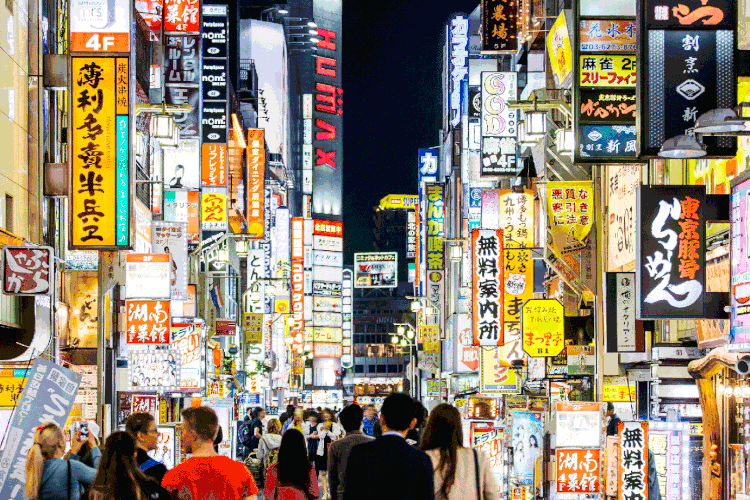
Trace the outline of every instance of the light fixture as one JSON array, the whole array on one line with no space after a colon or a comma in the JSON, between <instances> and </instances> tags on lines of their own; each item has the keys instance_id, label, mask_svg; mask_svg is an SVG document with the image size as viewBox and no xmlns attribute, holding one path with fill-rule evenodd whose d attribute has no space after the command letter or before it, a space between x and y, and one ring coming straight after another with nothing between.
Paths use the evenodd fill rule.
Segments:
<instances>
[{"instance_id":1,"label":"light fixture","mask_svg":"<svg viewBox=\"0 0 750 500\"><path fill-rule=\"evenodd\" d=\"M454 262L458 262L462 260L463 256L463 247L460 245L451 245L450 250L450 260Z\"/></svg>"},{"instance_id":2,"label":"light fixture","mask_svg":"<svg viewBox=\"0 0 750 500\"><path fill-rule=\"evenodd\" d=\"M404 335L406 330L407 329L403 326L398 326L397 329L397 333L400 335Z\"/></svg>"},{"instance_id":3,"label":"light fixture","mask_svg":"<svg viewBox=\"0 0 750 500\"><path fill-rule=\"evenodd\" d=\"M717 393L721 395L722 394L725 392L725 385L724 387L723 383L719 383L719 384L717 387Z\"/></svg>"},{"instance_id":4,"label":"light fixture","mask_svg":"<svg viewBox=\"0 0 750 500\"><path fill-rule=\"evenodd\" d=\"M320 39L316 37L310 37L310 42L315 43L317 43L316 44L320 42Z\"/></svg>"},{"instance_id":5,"label":"light fixture","mask_svg":"<svg viewBox=\"0 0 750 500\"><path fill-rule=\"evenodd\" d=\"M289 11L287 9L281 8L277 10L280 15L285 15L289 13Z\"/></svg>"},{"instance_id":6,"label":"light fixture","mask_svg":"<svg viewBox=\"0 0 750 500\"><path fill-rule=\"evenodd\" d=\"M158 140L174 141L174 133L175 123L172 115L165 113L152 114L150 125L150 130L151 136Z\"/></svg>"},{"instance_id":7,"label":"light fixture","mask_svg":"<svg viewBox=\"0 0 750 500\"><path fill-rule=\"evenodd\" d=\"M265 290L266 294L271 295L275 295L276 293L276 288L274 284L272 283L270 283L265 285Z\"/></svg>"},{"instance_id":8,"label":"light fixture","mask_svg":"<svg viewBox=\"0 0 750 500\"><path fill-rule=\"evenodd\" d=\"M547 133L547 111L537 111L535 110L526 112L525 117L525 133L530 138L534 137L538 140Z\"/></svg>"},{"instance_id":9,"label":"light fixture","mask_svg":"<svg viewBox=\"0 0 750 500\"><path fill-rule=\"evenodd\" d=\"M410 329L406 332L406 335L409 340L413 339L415 334L414 335L414 330Z\"/></svg>"},{"instance_id":10,"label":"light fixture","mask_svg":"<svg viewBox=\"0 0 750 500\"><path fill-rule=\"evenodd\" d=\"M393 337L392 335L391 342L394 344L398 344L399 342L399 337L398 337L394 335Z\"/></svg>"},{"instance_id":11,"label":"light fixture","mask_svg":"<svg viewBox=\"0 0 750 500\"><path fill-rule=\"evenodd\" d=\"M402 339L401 341L401 345L402 347L406 347L408 344L406 340L407 339Z\"/></svg>"},{"instance_id":12,"label":"light fixture","mask_svg":"<svg viewBox=\"0 0 750 500\"><path fill-rule=\"evenodd\" d=\"M433 307L428 305L425 309L425 314L429 316L432 316L437 314L436 308Z\"/></svg>"},{"instance_id":13,"label":"light fixture","mask_svg":"<svg viewBox=\"0 0 750 500\"><path fill-rule=\"evenodd\" d=\"M725 394L727 397L732 397L733 395L734 390L732 386L730 385L729 385L726 387Z\"/></svg>"},{"instance_id":14,"label":"light fixture","mask_svg":"<svg viewBox=\"0 0 750 500\"><path fill-rule=\"evenodd\" d=\"M694 136L684 135L679 135L669 139L664 142L658 155L663 158L682 159L700 158L706 155L706 152L700 143L696 140Z\"/></svg>"},{"instance_id":15,"label":"light fixture","mask_svg":"<svg viewBox=\"0 0 750 500\"><path fill-rule=\"evenodd\" d=\"M574 135L572 130L558 129L555 140L557 152L560 154L571 155L574 151Z\"/></svg>"},{"instance_id":16,"label":"light fixture","mask_svg":"<svg viewBox=\"0 0 750 500\"><path fill-rule=\"evenodd\" d=\"M308 21L307 26L311 28L316 28L319 26L313 21Z\"/></svg>"},{"instance_id":17,"label":"light fixture","mask_svg":"<svg viewBox=\"0 0 750 500\"><path fill-rule=\"evenodd\" d=\"M246 256L248 253L249 246L249 242L246 240L237 240L235 246L236 252L241 256Z\"/></svg>"},{"instance_id":18,"label":"light fixture","mask_svg":"<svg viewBox=\"0 0 750 500\"><path fill-rule=\"evenodd\" d=\"M309 29L308 32L310 35L317 36L318 34L318 33L317 29Z\"/></svg>"},{"instance_id":19,"label":"light fixture","mask_svg":"<svg viewBox=\"0 0 750 500\"><path fill-rule=\"evenodd\" d=\"M733 109L725 108L720 108L708 111L699 116L695 124L694 131L698 134L714 134L738 132L745 130L745 120L738 118L737 114Z\"/></svg>"},{"instance_id":20,"label":"light fixture","mask_svg":"<svg viewBox=\"0 0 750 500\"><path fill-rule=\"evenodd\" d=\"M218 262L225 263L229 262L228 261L228 251L226 248L222 248L217 251L217 258Z\"/></svg>"},{"instance_id":21,"label":"light fixture","mask_svg":"<svg viewBox=\"0 0 750 500\"><path fill-rule=\"evenodd\" d=\"M136 137L136 156L141 157L144 155L144 138L142 134L137 132Z\"/></svg>"},{"instance_id":22,"label":"light fixture","mask_svg":"<svg viewBox=\"0 0 750 500\"><path fill-rule=\"evenodd\" d=\"M742 389L743 397L750 397L750 386L747 385Z\"/></svg>"},{"instance_id":23,"label":"light fixture","mask_svg":"<svg viewBox=\"0 0 750 500\"><path fill-rule=\"evenodd\" d=\"M286 325L289 327L291 327L295 325L295 320L293 316L292 315L288 315L286 319Z\"/></svg>"},{"instance_id":24,"label":"light fixture","mask_svg":"<svg viewBox=\"0 0 750 500\"><path fill-rule=\"evenodd\" d=\"M536 137L530 136L526 133L525 121L519 122L517 136L519 145L523 148L526 147L531 147L535 146L538 141L540 137Z\"/></svg>"},{"instance_id":25,"label":"light fixture","mask_svg":"<svg viewBox=\"0 0 750 500\"><path fill-rule=\"evenodd\" d=\"M411 310L412 312L416 312L420 310L421 309L421 305L419 301L417 300L415 300L411 302Z\"/></svg>"},{"instance_id":26,"label":"light fixture","mask_svg":"<svg viewBox=\"0 0 750 500\"><path fill-rule=\"evenodd\" d=\"M258 289L251 291L251 300L256 303L260 301L260 292Z\"/></svg>"}]
</instances>

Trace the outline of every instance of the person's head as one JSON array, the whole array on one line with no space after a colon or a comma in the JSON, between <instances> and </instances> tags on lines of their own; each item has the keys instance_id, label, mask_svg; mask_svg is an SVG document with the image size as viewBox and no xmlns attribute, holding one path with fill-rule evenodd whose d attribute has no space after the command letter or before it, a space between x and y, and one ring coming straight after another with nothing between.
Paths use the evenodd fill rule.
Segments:
<instances>
[{"instance_id":1,"label":"person's head","mask_svg":"<svg viewBox=\"0 0 750 500\"><path fill-rule=\"evenodd\" d=\"M333 422L335 419L334 415L332 410L326 408L322 410L321 414L321 418L323 422Z\"/></svg>"},{"instance_id":2,"label":"person's head","mask_svg":"<svg viewBox=\"0 0 750 500\"><path fill-rule=\"evenodd\" d=\"M297 408L295 409L294 410L293 417L295 422L300 424L303 420L303 418L304 412L302 408Z\"/></svg>"},{"instance_id":3,"label":"person's head","mask_svg":"<svg viewBox=\"0 0 750 500\"><path fill-rule=\"evenodd\" d=\"M208 407L202 406L201 407L189 408L182 411L181 437L183 449L187 453L192 453L194 449L207 443L212 444L218 432L219 427L217 415L214 410Z\"/></svg>"},{"instance_id":4,"label":"person's head","mask_svg":"<svg viewBox=\"0 0 750 500\"><path fill-rule=\"evenodd\" d=\"M214 437L213 444L214 449L218 454L218 449L219 443L220 445L223 440L223 434L221 426L219 426L218 431L215 438Z\"/></svg>"},{"instance_id":5,"label":"person's head","mask_svg":"<svg viewBox=\"0 0 750 500\"><path fill-rule=\"evenodd\" d=\"M263 408L259 406L253 410L253 418L257 418L261 420L265 417L265 412Z\"/></svg>"},{"instance_id":6,"label":"person's head","mask_svg":"<svg viewBox=\"0 0 750 500\"><path fill-rule=\"evenodd\" d=\"M287 483L295 485L305 491L310 472L310 465L306 443L304 436L299 430L292 428L286 431L283 436L281 442L278 455L278 467L277 476L280 483Z\"/></svg>"},{"instance_id":7,"label":"person's head","mask_svg":"<svg viewBox=\"0 0 750 500\"><path fill-rule=\"evenodd\" d=\"M307 420L310 424L314 425L318 423L319 418L318 414L314 412L310 412L307 416Z\"/></svg>"},{"instance_id":8,"label":"person's head","mask_svg":"<svg viewBox=\"0 0 750 500\"><path fill-rule=\"evenodd\" d=\"M443 471L445 479L440 491L440 498L447 498L455 482L457 458L457 449L463 446L463 433L460 414L456 407L443 403L436 406L429 415L421 440L421 448L426 451L435 449L439 451L440 458L438 469Z\"/></svg>"},{"instance_id":9,"label":"person's head","mask_svg":"<svg viewBox=\"0 0 750 500\"><path fill-rule=\"evenodd\" d=\"M607 402L607 409L606 414L608 417L612 417L615 415L615 411L614 404L611 402Z\"/></svg>"},{"instance_id":10,"label":"person's head","mask_svg":"<svg viewBox=\"0 0 750 500\"><path fill-rule=\"evenodd\" d=\"M280 434L281 432L281 425L280 420L276 419L270 419L267 425L267 433L272 434Z\"/></svg>"},{"instance_id":11,"label":"person's head","mask_svg":"<svg viewBox=\"0 0 750 500\"><path fill-rule=\"evenodd\" d=\"M344 408L339 415L339 419L343 427L346 432L352 432L360 430L363 420L363 409L357 404L353 404Z\"/></svg>"},{"instance_id":12,"label":"person's head","mask_svg":"<svg viewBox=\"0 0 750 500\"><path fill-rule=\"evenodd\" d=\"M529 439L529 443L531 448L538 448L539 446L537 437L533 434L530 434Z\"/></svg>"},{"instance_id":13,"label":"person's head","mask_svg":"<svg viewBox=\"0 0 750 500\"><path fill-rule=\"evenodd\" d=\"M380 421L384 431L407 432L412 426L414 421L415 409L414 401L407 393L393 393L385 399L381 409L381 414Z\"/></svg>"},{"instance_id":14,"label":"person's head","mask_svg":"<svg viewBox=\"0 0 750 500\"><path fill-rule=\"evenodd\" d=\"M151 414L144 412L139 412L131 415L128 419L125 426L125 430L135 438L137 447L147 452L157 449L158 431L154 418Z\"/></svg>"},{"instance_id":15,"label":"person's head","mask_svg":"<svg viewBox=\"0 0 750 500\"><path fill-rule=\"evenodd\" d=\"M92 485L92 498L96 499L113 498L146 498L146 485L150 480L143 474L138 466L136 456L138 448L134 436L129 432L118 431L112 433L106 440L96 477Z\"/></svg>"},{"instance_id":16,"label":"person's head","mask_svg":"<svg viewBox=\"0 0 750 500\"><path fill-rule=\"evenodd\" d=\"M65 438L62 429L56 424L52 422L48 422L38 427L34 435L34 442L28 452L26 467L26 483L25 492L27 497L31 500L36 500L38 495L44 469L44 461L63 456L65 446Z\"/></svg>"},{"instance_id":17,"label":"person's head","mask_svg":"<svg viewBox=\"0 0 750 500\"><path fill-rule=\"evenodd\" d=\"M375 406L372 404L368 404L365 408L365 418L366 416L369 420L374 419L377 413Z\"/></svg>"},{"instance_id":18,"label":"person's head","mask_svg":"<svg viewBox=\"0 0 750 500\"><path fill-rule=\"evenodd\" d=\"M286 406L286 412L288 416L289 416L293 415L295 410L295 406L291 404L290 404Z\"/></svg>"},{"instance_id":19,"label":"person's head","mask_svg":"<svg viewBox=\"0 0 750 500\"><path fill-rule=\"evenodd\" d=\"M421 402L415 400L415 415L416 421L415 428L423 428L427 415L426 409Z\"/></svg>"}]
</instances>

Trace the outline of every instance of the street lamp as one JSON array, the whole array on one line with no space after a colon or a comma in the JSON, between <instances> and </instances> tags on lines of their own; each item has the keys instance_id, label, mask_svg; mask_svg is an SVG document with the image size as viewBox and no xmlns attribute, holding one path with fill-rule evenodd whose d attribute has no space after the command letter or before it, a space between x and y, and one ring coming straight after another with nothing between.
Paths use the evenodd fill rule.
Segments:
<instances>
[{"instance_id":1,"label":"street lamp","mask_svg":"<svg viewBox=\"0 0 750 500\"><path fill-rule=\"evenodd\" d=\"M172 115L164 112L153 114L151 118L150 127L151 136L158 140L166 140L173 141L174 136L175 122Z\"/></svg>"},{"instance_id":2,"label":"street lamp","mask_svg":"<svg viewBox=\"0 0 750 500\"><path fill-rule=\"evenodd\" d=\"M658 156L663 158L678 159L690 159L703 157L707 154L703 146L698 142L694 136L684 135L678 135L665 141L660 150Z\"/></svg>"},{"instance_id":3,"label":"street lamp","mask_svg":"<svg viewBox=\"0 0 750 500\"><path fill-rule=\"evenodd\" d=\"M411 311L414 312L418 312L421 308L421 303L417 300L415 300L411 302Z\"/></svg>"}]
</instances>

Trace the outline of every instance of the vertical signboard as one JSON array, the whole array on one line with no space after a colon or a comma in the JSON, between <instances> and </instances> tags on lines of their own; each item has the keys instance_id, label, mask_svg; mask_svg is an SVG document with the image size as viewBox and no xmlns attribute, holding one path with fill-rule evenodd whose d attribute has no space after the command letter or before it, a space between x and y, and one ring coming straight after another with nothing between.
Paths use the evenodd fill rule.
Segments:
<instances>
[{"instance_id":1,"label":"vertical signboard","mask_svg":"<svg viewBox=\"0 0 750 500\"><path fill-rule=\"evenodd\" d=\"M517 74L512 72L497 73L493 72L481 72L482 83L481 92L481 115L482 157L480 169L481 175L516 175L516 140L518 123L517 110L509 108L508 102L517 100Z\"/></svg>"},{"instance_id":2,"label":"vertical signboard","mask_svg":"<svg viewBox=\"0 0 750 500\"><path fill-rule=\"evenodd\" d=\"M648 450L648 422L619 422L618 427L619 451L618 486L623 498L628 498L648 500L648 465L649 461Z\"/></svg>"},{"instance_id":3,"label":"vertical signboard","mask_svg":"<svg viewBox=\"0 0 750 500\"><path fill-rule=\"evenodd\" d=\"M747 174L742 176L731 184L731 262L730 266L731 284L730 290L731 310L731 330L734 342L741 343L750 342L750 241L748 237L750 232L750 178Z\"/></svg>"},{"instance_id":4,"label":"vertical signboard","mask_svg":"<svg viewBox=\"0 0 750 500\"><path fill-rule=\"evenodd\" d=\"M69 197L70 207L70 247L85 249L112 249L128 247L130 234L130 201L128 196L130 181L129 156L129 137L128 58L112 58L82 57L72 59L72 80L71 103L72 110L71 173Z\"/></svg>"},{"instance_id":5,"label":"vertical signboard","mask_svg":"<svg viewBox=\"0 0 750 500\"><path fill-rule=\"evenodd\" d=\"M582 251L586 246L587 237L591 230L593 223L593 214L594 206L593 185L592 181L575 181L571 182L549 182L547 188L547 199L548 221L552 237L551 247L560 259L569 254Z\"/></svg>"},{"instance_id":6,"label":"vertical signboard","mask_svg":"<svg viewBox=\"0 0 750 500\"><path fill-rule=\"evenodd\" d=\"M202 77L201 122L203 186L227 186L227 131L228 123L227 92L228 18L226 5L202 5Z\"/></svg>"},{"instance_id":7,"label":"vertical signboard","mask_svg":"<svg viewBox=\"0 0 750 500\"><path fill-rule=\"evenodd\" d=\"M577 494L588 493L598 493L600 489L600 449L563 449L559 448L555 450L557 467L557 492Z\"/></svg>"},{"instance_id":8,"label":"vertical signboard","mask_svg":"<svg viewBox=\"0 0 750 500\"><path fill-rule=\"evenodd\" d=\"M201 229L208 231L227 231L227 195L226 188L204 188L201 194Z\"/></svg>"},{"instance_id":9,"label":"vertical signboard","mask_svg":"<svg viewBox=\"0 0 750 500\"><path fill-rule=\"evenodd\" d=\"M506 51L514 53L518 50L518 29L517 25L518 19L518 8L519 2L516 0L482 0L481 4L482 14L482 28L481 32L482 38L482 52L504 52Z\"/></svg>"},{"instance_id":10,"label":"vertical signboard","mask_svg":"<svg viewBox=\"0 0 750 500\"><path fill-rule=\"evenodd\" d=\"M248 196L248 233L251 239L263 239L264 235L265 219L265 215L263 202L265 185L265 129L248 129L247 148Z\"/></svg>"},{"instance_id":11,"label":"vertical signboard","mask_svg":"<svg viewBox=\"0 0 750 500\"><path fill-rule=\"evenodd\" d=\"M445 213L444 212L444 185L435 183L426 184L426 222L425 226L426 240L426 259L425 263L426 275L426 295L438 309L437 313L438 319L437 324L442 325L443 306L444 294L445 262L443 246Z\"/></svg>"},{"instance_id":12,"label":"vertical signboard","mask_svg":"<svg viewBox=\"0 0 750 500\"><path fill-rule=\"evenodd\" d=\"M469 21L466 17L458 15L451 19L449 27L449 63L450 71L449 76L450 80L449 85L449 123L454 128L460 124L463 110L461 83L468 78L468 63Z\"/></svg>"},{"instance_id":13,"label":"vertical signboard","mask_svg":"<svg viewBox=\"0 0 750 500\"><path fill-rule=\"evenodd\" d=\"M645 341L642 324L636 320L636 312L635 273L607 273L606 278L607 306L607 352L643 352L645 345Z\"/></svg>"},{"instance_id":14,"label":"vertical signboard","mask_svg":"<svg viewBox=\"0 0 750 500\"><path fill-rule=\"evenodd\" d=\"M607 217L606 221L608 250L607 269L613 271L635 260L635 246L636 235L635 216L636 194L637 188L640 183L641 169L639 165L607 165Z\"/></svg>"},{"instance_id":15,"label":"vertical signboard","mask_svg":"<svg viewBox=\"0 0 750 500\"><path fill-rule=\"evenodd\" d=\"M639 319L700 318L704 315L705 278L705 186L642 186L638 189L636 226L638 230L636 253L636 302Z\"/></svg>"},{"instance_id":16,"label":"vertical signboard","mask_svg":"<svg viewBox=\"0 0 750 500\"><path fill-rule=\"evenodd\" d=\"M318 24L317 31L317 56L315 60L313 126L313 140L312 144L313 160L313 217L341 219L342 212L343 169L344 165L343 150L343 107L342 66L342 24L341 20L342 0L313 0L313 17Z\"/></svg>"},{"instance_id":17,"label":"vertical signboard","mask_svg":"<svg viewBox=\"0 0 750 500\"><path fill-rule=\"evenodd\" d=\"M131 5L128 0L71 0L68 13L70 21L70 46L71 52L95 52L126 53L130 51L130 41Z\"/></svg>"},{"instance_id":18,"label":"vertical signboard","mask_svg":"<svg viewBox=\"0 0 750 500\"><path fill-rule=\"evenodd\" d=\"M503 301L504 290L503 281L503 232L499 230L480 230L472 230L473 274L473 288L472 292L474 344L482 346L500 346L504 344Z\"/></svg>"},{"instance_id":19,"label":"vertical signboard","mask_svg":"<svg viewBox=\"0 0 750 500\"><path fill-rule=\"evenodd\" d=\"M171 286L171 299L184 301L188 299L188 281L187 277L188 273L188 246L187 223L168 222L160 221L153 221L153 229L152 244L156 252L164 252L171 256L170 282Z\"/></svg>"},{"instance_id":20,"label":"vertical signboard","mask_svg":"<svg viewBox=\"0 0 750 500\"><path fill-rule=\"evenodd\" d=\"M523 350L531 357L553 357L559 355L565 347L564 340L565 335L564 328L564 309L562 303L553 299L533 299L526 302L522 308L522 324Z\"/></svg>"}]
</instances>

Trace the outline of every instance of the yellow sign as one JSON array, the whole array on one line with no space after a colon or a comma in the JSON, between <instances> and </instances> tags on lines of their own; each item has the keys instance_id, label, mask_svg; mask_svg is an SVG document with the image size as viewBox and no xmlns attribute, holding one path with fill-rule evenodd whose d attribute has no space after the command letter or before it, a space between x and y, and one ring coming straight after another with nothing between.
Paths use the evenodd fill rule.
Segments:
<instances>
[{"instance_id":1,"label":"yellow sign","mask_svg":"<svg viewBox=\"0 0 750 500\"><path fill-rule=\"evenodd\" d=\"M533 299L526 302L522 309L522 324L523 350L531 357L553 357L559 355L565 347L564 338L564 309L561 302L551 299Z\"/></svg>"},{"instance_id":2,"label":"yellow sign","mask_svg":"<svg viewBox=\"0 0 750 500\"><path fill-rule=\"evenodd\" d=\"M547 37L547 45L551 68L558 87L566 87L570 85L567 81L572 71L573 54L570 42L570 36L565 16L565 10L559 16L553 25Z\"/></svg>"},{"instance_id":3,"label":"yellow sign","mask_svg":"<svg viewBox=\"0 0 750 500\"><path fill-rule=\"evenodd\" d=\"M480 392L489 394L498 393L514 394L519 393L519 389L517 376L517 372L511 369L509 359L510 343L504 346L496 347L480 347Z\"/></svg>"},{"instance_id":4,"label":"yellow sign","mask_svg":"<svg viewBox=\"0 0 750 500\"><path fill-rule=\"evenodd\" d=\"M278 313L289 313L290 311L289 300L287 299L279 299L277 298L275 302L275 312Z\"/></svg>"},{"instance_id":5,"label":"yellow sign","mask_svg":"<svg viewBox=\"0 0 750 500\"><path fill-rule=\"evenodd\" d=\"M559 258L582 251L586 246L586 239L592 228L594 216L594 202L593 183L589 181L577 181L573 182L548 182L547 187L547 200L548 222L552 236L552 248Z\"/></svg>"},{"instance_id":6,"label":"yellow sign","mask_svg":"<svg viewBox=\"0 0 750 500\"><path fill-rule=\"evenodd\" d=\"M387 209L409 209L413 210L417 208L419 203L419 199L418 195L396 195L390 194L380 200L380 207Z\"/></svg>"},{"instance_id":7,"label":"yellow sign","mask_svg":"<svg viewBox=\"0 0 750 500\"><path fill-rule=\"evenodd\" d=\"M440 344L439 327L436 325L422 325L420 328L424 352L430 354L440 354Z\"/></svg>"},{"instance_id":8,"label":"yellow sign","mask_svg":"<svg viewBox=\"0 0 750 500\"><path fill-rule=\"evenodd\" d=\"M11 407L16 406L22 394L26 379L22 377L4 376L0 376L0 407Z\"/></svg>"},{"instance_id":9,"label":"yellow sign","mask_svg":"<svg viewBox=\"0 0 750 500\"><path fill-rule=\"evenodd\" d=\"M634 88L636 85L636 55L626 56L600 55L586 55L580 57L580 75L579 82L581 87L602 87L625 88Z\"/></svg>"},{"instance_id":10,"label":"yellow sign","mask_svg":"<svg viewBox=\"0 0 750 500\"><path fill-rule=\"evenodd\" d=\"M201 195L201 228L204 230L214 230L221 231L227 229L227 198L226 191L220 189L209 191L204 189Z\"/></svg>"},{"instance_id":11,"label":"yellow sign","mask_svg":"<svg viewBox=\"0 0 750 500\"><path fill-rule=\"evenodd\" d=\"M342 342L342 329L338 328L328 327L313 327L313 336L312 340L315 342Z\"/></svg>"},{"instance_id":12,"label":"yellow sign","mask_svg":"<svg viewBox=\"0 0 750 500\"><path fill-rule=\"evenodd\" d=\"M631 383L628 392L628 385L610 384L603 384L603 401L614 402L632 402L636 401L635 387L635 383Z\"/></svg>"},{"instance_id":13,"label":"yellow sign","mask_svg":"<svg viewBox=\"0 0 750 500\"><path fill-rule=\"evenodd\" d=\"M263 341L263 313L244 313L244 327L246 343L251 344L261 344Z\"/></svg>"}]
</instances>

